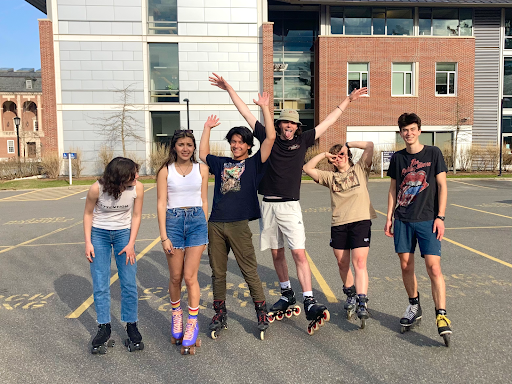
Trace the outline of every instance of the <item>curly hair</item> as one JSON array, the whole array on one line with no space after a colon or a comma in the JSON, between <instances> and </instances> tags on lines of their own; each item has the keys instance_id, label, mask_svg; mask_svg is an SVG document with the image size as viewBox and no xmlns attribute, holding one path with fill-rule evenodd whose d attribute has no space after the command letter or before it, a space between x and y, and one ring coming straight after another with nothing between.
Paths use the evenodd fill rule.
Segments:
<instances>
[{"instance_id":1,"label":"curly hair","mask_svg":"<svg viewBox=\"0 0 512 384\"><path fill-rule=\"evenodd\" d=\"M182 138L191 138L194 146L194 151L191 157L191 161L194 163L197 163L196 154L196 141L194 136L191 130L177 130L173 134L169 148L169 155L167 159L161 166L158 170L157 175L161 169L168 167L171 164L177 161L177 153L175 147L178 140Z\"/></svg>"},{"instance_id":2,"label":"curly hair","mask_svg":"<svg viewBox=\"0 0 512 384\"><path fill-rule=\"evenodd\" d=\"M126 188L125 184L134 180L140 167L139 165L130 159L122 157L116 157L107 165L102 176L98 181L103 188L103 191L112 196L117 200Z\"/></svg>"},{"instance_id":3,"label":"curly hair","mask_svg":"<svg viewBox=\"0 0 512 384\"><path fill-rule=\"evenodd\" d=\"M341 151L344 146L343 144L336 144L329 149L329 153L336 155ZM352 158L352 154L349 148L347 148L348 161L349 161L350 166L353 166L354 164ZM331 163L331 164L333 167L335 172L339 171L338 170L336 166L333 166L335 165Z\"/></svg>"}]
</instances>

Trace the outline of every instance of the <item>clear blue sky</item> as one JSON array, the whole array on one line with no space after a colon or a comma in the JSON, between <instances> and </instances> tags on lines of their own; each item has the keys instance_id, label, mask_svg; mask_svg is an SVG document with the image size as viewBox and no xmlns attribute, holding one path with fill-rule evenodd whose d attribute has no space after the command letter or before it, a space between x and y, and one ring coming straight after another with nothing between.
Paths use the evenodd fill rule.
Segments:
<instances>
[{"instance_id":1,"label":"clear blue sky","mask_svg":"<svg viewBox=\"0 0 512 384\"><path fill-rule=\"evenodd\" d=\"M0 35L2 39L0 46L0 67L4 67L17 69L24 68L29 68L40 69L40 57L39 34L38 19L47 19L46 15L28 3L24 0L0 0L2 7L0 14Z\"/></svg>"}]
</instances>

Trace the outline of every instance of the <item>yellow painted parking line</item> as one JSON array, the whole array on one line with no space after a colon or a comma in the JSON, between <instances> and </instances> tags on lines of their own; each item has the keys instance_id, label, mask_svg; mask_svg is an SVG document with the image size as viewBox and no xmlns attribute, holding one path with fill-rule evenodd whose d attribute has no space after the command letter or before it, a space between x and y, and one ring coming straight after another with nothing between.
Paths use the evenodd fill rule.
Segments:
<instances>
[{"instance_id":1,"label":"yellow painted parking line","mask_svg":"<svg viewBox=\"0 0 512 384\"><path fill-rule=\"evenodd\" d=\"M80 191L69 194L68 195L53 199L54 200L58 200L68 197L84 192L89 190L87 189L83 189L85 190L80 190Z\"/></svg>"},{"instance_id":2,"label":"yellow painted parking line","mask_svg":"<svg viewBox=\"0 0 512 384\"><path fill-rule=\"evenodd\" d=\"M145 191L143 192L146 192L156 187L156 185L153 185L153 186L143 190Z\"/></svg>"},{"instance_id":3,"label":"yellow painted parking line","mask_svg":"<svg viewBox=\"0 0 512 384\"><path fill-rule=\"evenodd\" d=\"M41 243L33 244L29 244L21 245L18 247L33 247L46 246L50 246L79 245L83 245L86 243L82 241L83 242L78 242L58 243L47 243L39 244ZM142 242L153 241L153 239L137 239L136 242ZM0 246L0 248L5 248L10 247L12 246Z\"/></svg>"},{"instance_id":4,"label":"yellow painted parking line","mask_svg":"<svg viewBox=\"0 0 512 384\"><path fill-rule=\"evenodd\" d=\"M64 317L74 319L80 317L86 309L87 309L91 306L94 300L93 294L88 299L83 302L77 309ZM142 252L137 255L136 259L137 261L141 258L155 246L160 241L160 237L158 237L152 241L152 243L147 246ZM118 280L118 273L117 273L111 277L110 281L110 285L111 285Z\"/></svg>"},{"instance_id":5,"label":"yellow painted parking line","mask_svg":"<svg viewBox=\"0 0 512 384\"><path fill-rule=\"evenodd\" d=\"M80 221L70 226L58 229L44 235L42 235L32 239L16 245L0 250L0 254L25 245L33 242L40 239L51 235L65 230L71 228L80 224L84 221Z\"/></svg>"},{"instance_id":6,"label":"yellow painted parking line","mask_svg":"<svg viewBox=\"0 0 512 384\"><path fill-rule=\"evenodd\" d=\"M313 275L319 284L326 298L329 303L338 303L338 301L330 288L314 263L309 255L306 250L306 252L305 253L311 269Z\"/></svg>"},{"instance_id":7,"label":"yellow painted parking line","mask_svg":"<svg viewBox=\"0 0 512 384\"><path fill-rule=\"evenodd\" d=\"M499 259L474 249L459 243L445 237L442 239L445 240L453 244L470 251L484 257L501 264L506 266L512 268L512 264L511 264Z\"/></svg>"},{"instance_id":8,"label":"yellow painted parking line","mask_svg":"<svg viewBox=\"0 0 512 384\"><path fill-rule=\"evenodd\" d=\"M491 189L496 190L497 188L482 186L474 184L472 184L456 180L455 180L447 179L452 182L459 183L471 186L487 189Z\"/></svg>"},{"instance_id":9,"label":"yellow painted parking line","mask_svg":"<svg viewBox=\"0 0 512 384\"><path fill-rule=\"evenodd\" d=\"M22 196L33 193L37 192L39 190L35 190L31 191L15 195L7 197L0 199L0 201L7 201L11 199L14 199L20 196Z\"/></svg>"},{"instance_id":10,"label":"yellow painted parking line","mask_svg":"<svg viewBox=\"0 0 512 384\"><path fill-rule=\"evenodd\" d=\"M512 219L512 217L503 215L490 212L476 209L459 205L457 204L450 204L457 207L458 207L467 209L483 213L488 213L486 214L494 215L506 218Z\"/></svg>"}]
</instances>

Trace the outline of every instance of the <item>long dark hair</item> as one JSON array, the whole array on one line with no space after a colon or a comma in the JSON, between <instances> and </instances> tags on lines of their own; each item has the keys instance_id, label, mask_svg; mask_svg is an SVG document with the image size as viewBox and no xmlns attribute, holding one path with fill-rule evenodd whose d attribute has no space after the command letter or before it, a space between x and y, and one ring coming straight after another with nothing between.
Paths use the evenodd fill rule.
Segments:
<instances>
[{"instance_id":1,"label":"long dark hair","mask_svg":"<svg viewBox=\"0 0 512 384\"><path fill-rule=\"evenodd\" d=\"M194 148L194 152L191 157L191 161L194 163L197 163L196 154L196 141L194 136L191 130L178 130L174 132L172 137L171 142L169 149L169 156L159 169L157 175L160 171L160 170L167 167L171 164L177 161L177 153L175 149L176 144L179 139L184 138L191 138L193 142Z\"/></svg>"},{"instance_id":2,"label":"long dark hair","mask_svg":"<svg viewBox=\"0 0 512 384\"><path fill-rule=\"evenodd\" d=\"M329 153L333 154L334 155L338 155L341 150L344 146L343 144L336 144L329 149ZM349 148L347 148L347 153L350 166L353 166L354 164L352 160L352 154ZM331 165L334 167L334 171L336 172L339 170L338 169L335 165L331 163Z\"/></svg>"},{"instance_id":3,"label":"long dark hair","mask_svg":"<svg viewBox=\"0 0 512 384\"><path fill-rule=\"evenodd\" d=\"M281 129L279 125L279 123L283 120L277 120L274 122L274 126L277 134L280 135L281 135ZM297 124L297 129L294 134L294 136L298 137L298 136L302 135L302 126L301 124Z\"/></svg>"},{"instance_id":4,"label":"long dark hair","mask_svg":"<svg viewBox=\"0 0 512 384\"><path fill-rule=\"evenodd\" d=\"M135 180L136 174L139 170L139 165L130 159L122 157L116 157L107 165L102 176L98 181L102 185L104 192L112 196L117 200L126 188L125 184L131 181Z\"/></svg>"}]
</instances>

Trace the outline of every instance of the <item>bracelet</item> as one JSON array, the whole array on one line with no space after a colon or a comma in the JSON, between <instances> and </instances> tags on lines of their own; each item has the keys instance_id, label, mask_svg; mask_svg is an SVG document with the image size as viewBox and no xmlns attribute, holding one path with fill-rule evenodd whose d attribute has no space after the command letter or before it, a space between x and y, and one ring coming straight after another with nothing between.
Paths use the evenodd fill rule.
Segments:
<instances>
[{"instance_id":1,"label":"bracelet","mask_svg":"<svg viewBox=\"0 0 512 384\"><path fill-rule=\"evenodd\" d=\"M168 238L161 240L162 243L170 239Z\"/></svg>"},{"instance_id":2,"label":"bracelet","mask_svg":"<svg viewBox=\"0 0 512 384\"><path fill-rule=\"evenodd\" d=\"M335 107L337 108L343 113L344 112L339 106Z\"/></svg>"}]
</instances>

